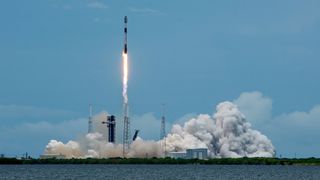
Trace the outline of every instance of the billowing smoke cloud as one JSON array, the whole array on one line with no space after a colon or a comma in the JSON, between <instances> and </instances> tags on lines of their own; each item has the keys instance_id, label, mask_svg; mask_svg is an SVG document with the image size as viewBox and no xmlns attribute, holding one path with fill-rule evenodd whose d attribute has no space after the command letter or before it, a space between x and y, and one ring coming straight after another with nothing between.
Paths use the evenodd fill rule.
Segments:
<instances>
[{"instance_id":1,"label":"billowing smoke cloud","mask_svg":"<svg viewBox=\"0 0 320 180\"><path fill-rule=\"evenodd\" d=\"M45 154L61 154L66 156L66 158L98 158L119 157L123 157L122 151L122 147L123 148L122 144L115 144L106 142L106 141L102 134L98 133L89 133L82 139L77 142L75 141L70 141L65 144L61 142L55 140L51 140L47 146L46 145ZM160 142L152 141L147 141L140 139L142 138L137 138L130 146L130 152L125 157L141 157L139 158L148 157L160 157L162 154Z\"/></svg>"},{"instance_id":2,"label":"billowing smoke cloud","mask_svg":"<svg viewBox=\"0 0 320 180\"><path fill-rule=\"evenodd\" d=\"M182 151L189 148L208 148L211 157L272 157L274 154L274 148L270 140L259 132L250 128L250 123L246 121L244 115L238 110L237 106L230 102L223 102L218 105L216 109L217 111L212 118L208 115L201 115L186 122L183 127L176 125L173 126L172 133L167 136L167 146L169 151Z\"/></svg>"},{"instance_id":3,"label":"billowing smoke cloud","mask_svg":"<svg viewBox=\"0 0 320 180\"><path fill-rule=\"evenodd\" d=\"M217 105L216 112L213 116L202 114L185 122L183 126L175 124L172 129L165 139L158 141L146 141L139 138L130 145L130 150L126 157L162 157L164 154L164 149L162 145L166 142L166 149L168 152L177 151L184 151L190 148L208 148L210 157L270 157L274 156L274 147L269 139L258 131L251 129L250 123L246 121L245 116L238 110L237 106L230 102L224 102ZM50 141L45 150L45 154L62 154L69 158L75 157L79 158L94 157L122 157L122 144L117 144L107 143L103 134L97 133L88 134L78 141L70 141L65 144L55 140Z\"/></svg>"}]
</instances>

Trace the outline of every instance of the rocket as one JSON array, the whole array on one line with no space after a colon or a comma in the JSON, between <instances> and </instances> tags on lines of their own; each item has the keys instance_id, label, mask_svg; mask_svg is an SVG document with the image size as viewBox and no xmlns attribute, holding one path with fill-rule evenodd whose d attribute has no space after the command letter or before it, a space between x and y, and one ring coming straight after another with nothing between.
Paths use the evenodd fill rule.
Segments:
<instances>
[{"instance_id":1,"label":"rocket","mask_svg":"<svg viewBox=\"0 0 320 180\"><path fill-rule=\"evenodd\" d=\"M124 54L127 54L127 25L128 19L126 15L124 18L125 27L124 28L124 35L125 33L124 42Z\"/></svg>"}]
</instances>

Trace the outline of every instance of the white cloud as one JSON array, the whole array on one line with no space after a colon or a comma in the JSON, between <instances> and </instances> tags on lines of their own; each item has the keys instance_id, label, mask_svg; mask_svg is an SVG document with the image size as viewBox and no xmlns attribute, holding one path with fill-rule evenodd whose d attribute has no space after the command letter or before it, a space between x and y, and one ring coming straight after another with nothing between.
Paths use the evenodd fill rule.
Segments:
<instances>
[{"instance_id":1,"label":"white cloud","mask_svg":"<svg viewBox=\"0 0 320 180\"><path fill-rule=\"evenodd\" d=\"M250 122L255 123L261 126L264 125L260 123L271 124L275 124L280 125L278 124L287 125L293 127L293 126L300 127L309 127L311 128L320 126L320 105L316 105L308 111L297 111L286 113L281 114L277 116L272 116L272 99L266 97L260 92L254 91L256 92L245 92L241 94L238 98L233 101L245 115Z\"/></svg>"},{"instance_id":2,"label":"white cloud","mask_svg":"<svg viewBox=\"0 0 320 180\"><path fill-rule=\"evenodd\" d=\"M272 115L272 99L266 97L260 92L254 91L256 92L247 92L241 93L241 95L233 102L238 106L242 113L244 113L249 122L253 124L254 125L262 123L267 120L271 120L270 119Z\"/></svg>"},{"instance_id":3,"label":"white cloud","mask_svg":"<svg viewBox=\"0 0 320 180\"><path fill-rule=\"evenodd\" d=\"M91 8L100 9L106 9L109 7L107 5L101 2L99 2L95 1L97 2L91 2L87 4L87 7Z\"/></svg>"},{"instance_id":4,"label":"white cloud","mask_svg":"<svg viewBox=\"0 0 320 180\"><path fill-rule=\"evenodd\" d=\"M78 136L87 133L88 125L88 119L85 118L56 122L44 121L44 120L36 122L21 123L13 125L0 126L0 153L10 154L11 153L18 154L26 151L33 152L32 156L36 156L42 153L46 144L52 139L58 139L64 142L72 139L77 140ZM135 129L139 129L140 131L139 136L145 139L159 139L160 133L160 120L155 117L152 113L147 113L142 115L135 115L131 117L131 128L132 136ZM28 106L26 107L22 107L13 105L11 106L0 106L0 113L1 115L10 116L16 116L14 112L18 112L18 117L25 115L31 116L47 116L65 113L62 111L51 111L45 108L37 108ZM108 114L107 112L100 112L94 116L94 126L96 130L102 133L106 133L106 126L101 123ZM122 142L123 121L119 115L116 120L117 135L116 136L118 142ZM167 121L167 132L171 128L171 124ZM41 115L36 114L38 110ZM6 113L1 114L1 110Z\"/></svg>"},{"instance_id":5,"label":"white cloud","mask_svg":"<svg viewBox=\"0 0 320 180\"><path fill-rule=\"evenodd\" d=\"M272 116L272 99L263 95L261 92L244 92L234 101L247 118L247 120L253 124L255 129L260 131L270 137L278 152L284 155L291 156L296 152L300 152L299 156L320 156L320 145L320 139L316 138L320 136L320 105L317 105L307 111L297 111L281 114L277 116ZM37 122L31 122L12 125L2 125L0 128L0 153L5 153L12 152L17 153L27 151L31 152L42 153L43 148L50 139L58 139L64 141L77 138L77 135L86 133L88 122L87 118L73 120L58 122L41 120ZM42 119L50 116L58 119L67 115L73 114L72 112L48 109L31 106L0 105L0 116L1 120L5 119L26 117L29 118L37 118ZM160 131L160 119L150 112L142 115L135 115L131 117L131 131L138 129L142 132L138 135L144 139L159 139ZM122 136L123 122L120 115L117 118L117 140L121 142ZM188 114L175 122L182 123L194 116L194 114ZM172 124L167 121L167 133Z\"/></svg>"},{"instance_id":6,"label":"white cloud","mask_svg":"<svg viewBox=\"0 0 320 180\"><path fill-rule=\"evenodd\" d=\"M130 6L129 11L136 13L147 14L159 15L163 15L166 14L162 12L154 9L148 8L139 8L131 7Z\"/></svg>"},{"instance_id":7,"label":"white cloud","mask_svg":"<svg viewBox=\"0 0 320 180\"><path fill-rule=\"evenodd\" d=\"M158 140L160 137L160 129L161 123L160 119L156 118L153 113L147 113L140 116L133 116L131 120L132 126L132 133L134 129L136 129L140 130L139 135L141 137L144 139L149 139ZM170 124L167 120L166 125L166 132L168 132L171 127L171 122Z\"/></svg>"},{"instance_id":8,"label":"white cloud","mask_svg":"<svg viewBox=\"0 0 320 180\"><path fill-rule=\"evenodd\" d=\"M283 124L290 124L290 126L294 126L297 128L307 128L318 129L320 126L320 105L316 105L310 110L306 112L301 111L297 111L286 114L283 114L279 116L274 118L274 122L276 123L279 122Z\"/></svg>"},{"instance_id":9,"label":"white cloud","mask_svg":"<svg viewBox=\"0 0 320 180\"><path fill-rule=\"evenodd\" d=\"M0 153L2 153L13 156L16 155L20 156L21 153L27 152L35 157L42 153L44 149L44 147L50 139L57 138L61 140L65 141L69 139L73 139L80 135L85 133L87 129L87 119L75 119L77 120L62 121L64 122L54 123L43 121L32 123L22 123L17 125L11 126L4 126L0 127Z\"/></svg>"},{"instance_id":10,"label":"white cloud","mask_svg":"<svg viewBox=\"0 0 320 180\"><path fill-rule=\"evenodd\" d=\"M78 114L78 113L70 111L52 109L48 108L38 107L34 106L16 105L0 105L0 119L11 118L49 118L47 117L54 118L68 116L73 116Z\"/></svg>"},{"instance_id":11,"label":"white cloud","mask_svg":"<svg viewBox=\"0 0 320 180\"><path fill-rule=\"evenodd\" d=\"M199 115L195 113L189 113L187 114L186 114L181 117L175 121L174 120L174 124L178 124L182 126L182 124L183 126L185 122L189 121L189 120L197 117Z\"/></svg>"},{"instance_id":12,"label":"white cloud","mask_svg":"<svg viewBox=\"0 0 320 180\"><path fill-rule=\"evenodd\" d=\"M319 152L320 150L320 139L316 138L320 136L320 105L316 105L308 111L297 111L281 114L277 116L272 116L272 101L270 98L266 97L260 92L244 92L234 102L238 105L239 109L244 113L248 120L254 124L256 128L260 130L270 137L275 146L278 151L278 154L282 154L293 157L294 153L298 152L300 156L306 157L311 156L320 156Z\"/></svg>"},{"instance_id":13,"label":"white cloud","mask_svg":"<svg viewBox=\"0 0 320 180\"><path fill-rule=\"evenodd\" d=\"M77 119L75 120L64 121L57 123L51 123L46 121L42 121L33 123L24 123L10 127L2 127L1 129L1 133L9 135L9 134L14 135L14 134L19 135L37 135L41 136L52 135L56 135L62 137L67 137L74 136L82 132L87 123L87 119Z\"/></svg>"}]
</instances>

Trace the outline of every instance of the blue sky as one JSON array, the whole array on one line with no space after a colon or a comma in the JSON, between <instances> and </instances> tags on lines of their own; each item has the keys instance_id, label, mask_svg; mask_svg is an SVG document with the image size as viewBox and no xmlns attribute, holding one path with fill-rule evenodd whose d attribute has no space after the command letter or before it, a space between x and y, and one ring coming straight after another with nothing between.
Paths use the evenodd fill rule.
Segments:
<instances>
[{"instance_id":1,"label":"blue sky","mask_svg":"<svg viewBox=\"0 0 320 180\"><path fill-rule=\"evenodd\" d=\"M59 138L65 141L76 136L86 130L85 120L89 103L95 104L95 113L105 110L115 114L121 113L121 54L123 43L123 15L129 16L129 34L128 40L130 65L129 86L129 98L131 114L141 117L151 116L155 120L159 117L161 103L167 103L167 119L171 124L189 114L207 113L212 114L217 104L226 100L238 102L254 127L270 137L279 152L289 157L295 153L299 156L320 156L320 133L316 133L320 125L317 107L320 102L319 66L320 48L320 1L310 0L257 1L253 0L233 1L214 1L210 0L192 1L147 0L127 1L87 0L33 0L25 1L11 0L0 2L0 21L1 25L0 42L0 118L1 124L0 153L21 155L25 150L34 155L40 154L50 138ZM263 104L258 114L255 103ZM154 138L155 134L146 134L144 138ZM287 132L285 137L280 130ZM74 125L67 129L65 125ZM299 123L292 123L296 118ZM306 113L300 116L297 112ZM44 129L39 130L38 125Z\"/></svg>"}]
</instances>

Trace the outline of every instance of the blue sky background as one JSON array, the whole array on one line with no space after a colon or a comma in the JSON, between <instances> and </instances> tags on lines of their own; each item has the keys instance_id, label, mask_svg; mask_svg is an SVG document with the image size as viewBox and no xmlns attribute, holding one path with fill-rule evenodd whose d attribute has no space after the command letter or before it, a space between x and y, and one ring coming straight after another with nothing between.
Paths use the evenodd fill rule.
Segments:
<instances>
[{"instance_id":1,"label":"blue sky background","mask_svg":"<svg viewBox=\"0 0 320 180\"><path fill-rule=\"evenodd\" d=\"M198 1L166 0L159 1L151 0L121 1L103 0L12 0L0 2L0 80L1 84L0 93L0 153L20 156L23 152L28 151L35 156L41 153L50 138L66 141L86 131L86 120L89 103L95 104L95 113L105 110L115 114L120 114L122 105L121 88L121 53L123 45L123 15L129 16L129 54L130 64L129 87L129 100L131 107L131 113L138 117L149 117L156 122L159 117L161 103L167 103L166 115L171 124L189 114L207 113L212 114L218 103L227 100L237 102L254 127L270 137L276 147L278 152L286 156L320 156L320 133L317 132L320 127L320 114L317 108L320 103L320 70L320 2L315 0L299 1L301 0L265 1L248 0L238 1L222 1L202 0ZM146 138L157 138L156 131L143 134ZM262 109L256 110L256 104L260 104Z\"/></svg>"}]
</instances>

